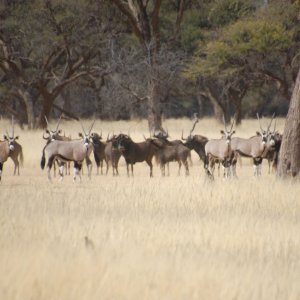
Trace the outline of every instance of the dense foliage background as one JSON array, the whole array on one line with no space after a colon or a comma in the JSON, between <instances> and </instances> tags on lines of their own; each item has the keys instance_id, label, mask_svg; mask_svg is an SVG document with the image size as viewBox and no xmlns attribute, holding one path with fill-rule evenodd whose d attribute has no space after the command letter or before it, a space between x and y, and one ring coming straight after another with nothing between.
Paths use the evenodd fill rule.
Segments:
<instances>
[{"instance_id":1,"label":"dense foliage background","mask_svg":"<svg viewBox=\"0 0 300 300\"><path fill-rule=\"evenodd\" d=\"M14 115L21 125L33 128L45 126L44 116L56 117L63 113L68 118L95 117L105 119L125 119L149 117L149 100L153 95L153 79L160 84L155 93L159 95L160 112L163 118L190 116L197 112L200 117L213 115L220 120L234 115L238 124L245 117L255 116L257 112L266 115L275 112L278 116L286 114L300 63L300 45L299 1L217 0L187 0L154 1L137 0L133 1L88 0L7 0L0 3L0 114L7 117ZM149 27L149 38L137 32L139 23ZM133 20L124 8L132 9ZM156 12L157 20L152 19Z\"/></svg>"}]
</instances>

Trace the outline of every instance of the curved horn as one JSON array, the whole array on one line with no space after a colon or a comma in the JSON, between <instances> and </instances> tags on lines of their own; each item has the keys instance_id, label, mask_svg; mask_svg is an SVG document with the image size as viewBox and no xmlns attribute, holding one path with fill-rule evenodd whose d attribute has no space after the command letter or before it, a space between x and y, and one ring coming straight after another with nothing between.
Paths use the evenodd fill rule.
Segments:
<instances>
[{"instance_id":1,"label":"curved horn","mask_svg":"<svg viewBox=\"0 0 300 300\"><path fill-rule=\"evenodd\" d=\"M101 129L100 137L102 140L102 131Z\"/></svg>"},{"instance_id":2,"label":"curved horn","mask_svg":"<svg viewBox=\"0 0 300 300\"><path fill-rule=\"evenodd\" d=\"M258 112L256 115L257 115L257 119L258 119L261 131L263 131L263 128L262 128L259 116Z\"/></svg>"},{"instance_id":3,"label":"curved horn","mask_svg":"<svg viewBox=\"0 0 300 300\"><path fill-rule=\"evenodd\" d=\"M147 139L143 133L143 136L146 142Z\"/></svg>"},{"instance_id":4,"label":"curved horn","mask_svg":"<svg viewBox=\"0 0 300 300\"><path fill-rule=\"evenodd\" d=\"M61 114L59 119L57 123L56 130L55 130L57 133L59 126L62 116L62 114Z\"/></svg>"},{"instance_id":5,"label":"curved horn","mask_svg":"<svg viewBox=\"0 0 300 300\"><path fill-rule=\"evenodd\" d=\"M187 138L184 138L183 135L183 131L182 129L182 134L181 139L183 140L187 140Z\"/></svg>"}]
</instances>

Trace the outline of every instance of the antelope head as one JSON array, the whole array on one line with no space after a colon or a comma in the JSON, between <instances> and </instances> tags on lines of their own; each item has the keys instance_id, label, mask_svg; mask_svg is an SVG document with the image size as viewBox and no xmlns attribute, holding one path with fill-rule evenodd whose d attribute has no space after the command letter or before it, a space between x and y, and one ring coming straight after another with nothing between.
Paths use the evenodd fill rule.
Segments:
<instances>
[{"instance_id":1,"label":"antelope head","mask_svg":"<svg viewBox=\"0 0 300 300\"><path fill-rule=\"evenodd\" d=\"M44 133L43 135L43 139L50 141L54 141L61 133L62 131L58 129L59 127L62 116L63 115L61 115L56 125L56 128L53 130L50 129L49 123L47 118L45 115L44 117L47 124L47 129L46 127L45 133L49 135L47 136L46 137Z\"/></svg>"},{"instance_id":2,"label":"antelope head","mask_svg":"<svg viewBox=\"0 0 300 300\"><path fill-rule=\"evenodd\" d=\"M12 115L11 133L11 135L9 134L7 130L6 129L6 134L3 135L4 140L8 142L9 148L10 151L14 151L15 147L15 141L18 140L19 137L18 136L14 136L14 120Z\"/></svg>"},{"instance_id":3,"label":"antelope head","mask_svg":"<svg viewBox=\"0 0 300 300\"><path fill-rule=\"evenodd\" d=\"M91 131L94 125L95 121L96 120L94 120L89 129L88 132L86 132L81 122L80 123L82 128L82 132L79 132L79 138L80 136L83 140L83 143L86 148L88 148L90 143L90 139L92 138Z\"/></svg>"},{"instance_id":4,"label":"antelope head","mask_svg":"<svg viewBox=\"0 0 300 300\"><path fill-rule=\"evenodd\" d=\"M222 135L222 136L225 140L228 145L231 141L231 138L234 133L235 135L235 130L233 130L234 122L235 122L235 118L233 118L233 121L229 130L228 130L225 120L224 116L223 115L224 129L226 130L222 130L220 131Z\"/></svg>"},{"instance_id":5,"label":"antelope head","mask_svg":"<svg viewBox=\"0 0 300 300\"><path fill-rule=\"evenodd\" d=\"M262 144L265 145L269 140L269 142L272 146L272 143L274 144L274 140L273 143L272 140L270 142L270 133L271 135L270 129L272 122L275 116L275 113L274 113L268 126L267 125L267 130L263 129L258 112L257 114L257 118L259 122L260 127L260 131L258 131L256 132L258 136L261 136L262 140ZM275 125L276 127L276 123L275 121Z\"/></svg>"}]
</instances>

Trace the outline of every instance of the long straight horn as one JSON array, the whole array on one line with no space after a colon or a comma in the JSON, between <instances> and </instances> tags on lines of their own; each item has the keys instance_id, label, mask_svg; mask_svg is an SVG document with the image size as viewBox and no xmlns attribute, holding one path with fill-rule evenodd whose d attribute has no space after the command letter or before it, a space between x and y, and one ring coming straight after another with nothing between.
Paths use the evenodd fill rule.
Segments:
<instances>
[{"instance_id":1,"label":"long straight horn","mask_svg":"<svg viewBox=\"0 0 300 300\"><path fill-rule=\"evenodd\" d=\"M236 115L233 116L233 121L230 129L230 133L232 131L235 121L235 117Z\"/></svg>"},{"instance_id":2,"label":"long straight horn","mask_svg":"<svg viewBox=\"0 0 300 300\"><path fill-rule=\"evenodd\" d=\"M45 114L44 116L45 120L47 124L48 129L50 129L49 123L47 118Z\"/></svg>"},{"instance_id":3,"label":"long straight horn","mask_svg":"<svg viewBox=\"0 0 300 300\"><path fill-rule=\"evenodd\" d=\"M257 119L258 119L261 131L263 131L263 128L262 128L259 116L258 112L256 115L257 115Z\"/></svg>"},{"instance_id":4,"label":"long straight horn","mask_svg":"<svg viewBox=\"0 0 300 300\"><path fill-rule=\"evenodd\" d=\"M59 119L57 123L56 130L55 130L57 133L59 126L62 116L62 114L61 114Z\"/></svg>"},{"instance_id":5,"label":"long straight horn","mask_svg":"<svg viewBox=\"0 0 300 300\"><path fill-rule=\"evenodd\" d=\"M225 131L228 132L227 130L227 126L225 120L225 116L223 113L223 120Z\"/></svg>"},{"instance_id":6,"label":"long straight horn","mask_svg":"<svg viewBox=\"0 0 300 300\"><path fill-rule=\"evenodd\" d=\"M275 133L276 129L276 127L277 119L275 117L274 126L273 133Z\"/></svg>"},{"instance_id":7,"label":"long straight horn","mask_svg":"<svg viewBox=\"0 0 300 300\"><path fill-rule=\"evenodd\" d=\"M89 130L88 134L90 134L91 131L95 123L96 119L95 118Z\"/></svg>"},{"instance_id":8,"label":"long straight horn","mask_svg":"<svg viewBox=\"0 0 300 300\"><path fill-rule=\"evenodd\" d=\"M81 127L83 131L83 132L86 136L86 133L82 124L80 120Z\"/></svg>"},{"instance_id":9,"label":"long straight horn","mask_svg":"<svg viewBox=\"0 0 300 300\"><path fill-rule=\"evenodd\" d=\"M273 120L275 116L275 113L273 113L270 123L267 130L268 132L270 128Z\"/></svg>"},{"instance_id":10,"label":"long straight horn","mask_svg":"<svg viewBox=\"0 0 300 300\"><path fill-rule=\"evenodd\" d=\"M181 139L183 140L187 140L187 139L183 137L183 131L182 129L182 134Z\"/></svg>"},{"instance_id":11,"label":"long straight horn","mask_svg":"<svg viewBox=\"0 0 300 300\"><path fill-rule=\"evenodd\" d=\"M12 114L12 139L14 136L14 118Z\"/></svg>"}]
</instances>

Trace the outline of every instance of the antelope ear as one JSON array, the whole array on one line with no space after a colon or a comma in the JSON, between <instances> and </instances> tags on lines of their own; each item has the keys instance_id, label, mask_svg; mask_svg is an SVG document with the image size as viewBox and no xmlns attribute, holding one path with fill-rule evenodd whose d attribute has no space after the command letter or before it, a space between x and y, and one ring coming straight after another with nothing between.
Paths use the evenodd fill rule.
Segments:
<instances>
[{"instance_id":1,"label":"antelope ear","mask_svg":"<svg viewBox=\"0 0 300 300\"><path fill-rule=\"evenodd\" d=\"M220 133L224 135L225 134L224 130L220 130Z\"/></svg>"},{"instance_id":2,"label":"antelope ear","mask_svg":"<svg viewBox=\"0 0 300 300\"><path fill-rule=\"evenodd\" d=\"M82 133L78 133L79 137L83 137L83 134Z\"/></svg>"},{"instance_id":3,"label":"antelope ear","mask_svg":"<svg viewBox=\"0 0 300 300\"><path fill-rule=\"evenodd\" d=\"M258 136L262 135L261 134L261 133L257 131L256 134Z\"/></svg>"},{"instance_id":4,"label":"antelope ear","mask_svg":"<svg viewBox=\"0 0 300 300\"><path fill-rule=\"evenodd\" d=\"M18 140L19 138L19 136L17 136L13 139Z\"/></svg>"},{"instance_id":5,"label":"antelope ear","mask_svg":"<svg viewBox=\"0 0 300 300\"><path fill-rule=\"evenodd\" d=\"M7 136L4 134L3 136L4 140L8 140Z\"/></svg>"}]
</instances>

